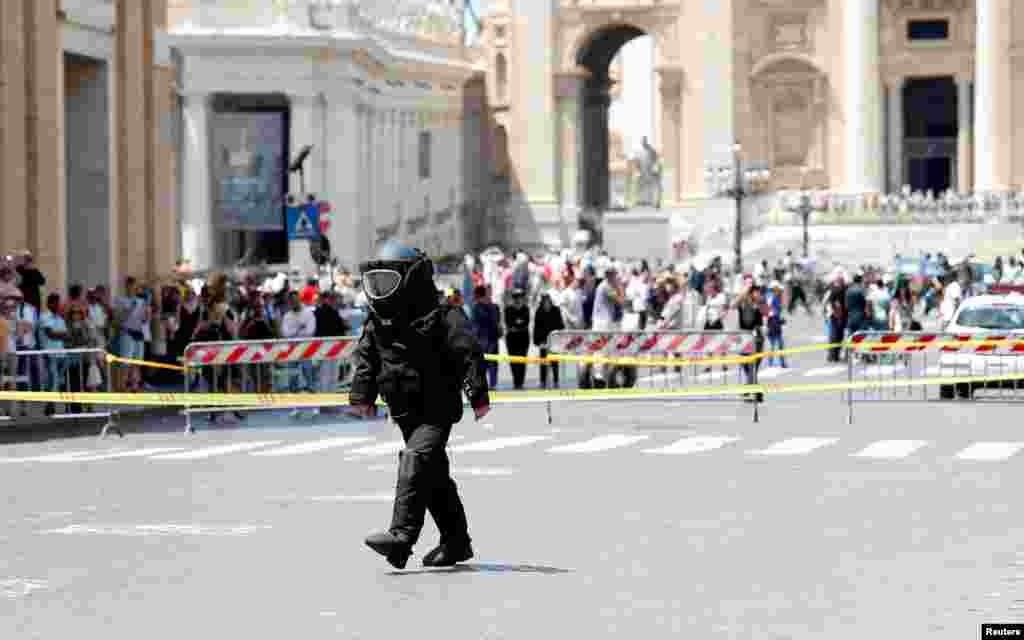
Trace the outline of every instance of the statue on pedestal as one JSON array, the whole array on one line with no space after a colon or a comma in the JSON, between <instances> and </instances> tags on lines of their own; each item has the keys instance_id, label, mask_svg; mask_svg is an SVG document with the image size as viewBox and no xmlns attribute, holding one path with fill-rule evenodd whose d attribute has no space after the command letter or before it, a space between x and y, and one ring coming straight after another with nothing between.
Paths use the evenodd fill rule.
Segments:
<instances>
[{"instance_id":1,"label":"statue on pedestal","mask_svg":"<svg viewBox=\"0 0 1024 640\"><path fill-rule=\"evenodd\" d=\"M643 150L640 159L640 171L637 202L638 206L648 206L660 208L662 194L661 179L661 167L657 151L650 145L647 138L643 136L642 141Z\"/></svg>"}]
</instances>

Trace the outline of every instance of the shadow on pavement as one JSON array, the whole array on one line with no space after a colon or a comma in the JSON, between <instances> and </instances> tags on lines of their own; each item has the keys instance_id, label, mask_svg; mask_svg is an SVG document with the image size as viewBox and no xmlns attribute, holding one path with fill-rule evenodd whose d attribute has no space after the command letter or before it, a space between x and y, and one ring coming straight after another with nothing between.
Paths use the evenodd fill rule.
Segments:
<instances>
[{"instance_id":1,"label":"shadow on pavement","mask_svg":"<svg viewBox=\"0 0 1024 640\"><path fill-rule=\"evenodd\" d=\"M537 565L519 564L507 564L476 563L472 564L460 564L453 567L425 569L408 571L393 571L388 574L396 576L411 575L456 573L460 574L469 573L496 573L500 574L507 573L522 573L551 575L572 573L569 569Z\"/></svg>"}]
</instances>

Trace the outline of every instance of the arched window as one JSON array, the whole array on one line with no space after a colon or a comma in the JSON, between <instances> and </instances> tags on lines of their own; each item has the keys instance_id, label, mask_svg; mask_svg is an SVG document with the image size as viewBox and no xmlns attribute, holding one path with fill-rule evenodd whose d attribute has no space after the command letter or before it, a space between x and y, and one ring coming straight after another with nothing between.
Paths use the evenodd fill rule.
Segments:
<instances>
[{"instance_id":1,"label":"arched window","mask_svg":"<svg viewBox=\"0 0 1024 640\"><path fill-rule=\"evenodd\" d=\"M496 95L499 102L505 102L508 96L507 92L508 76L507 62L504 54L498 52L495 62L496 88Z\"/></svg>"}]
</instances>

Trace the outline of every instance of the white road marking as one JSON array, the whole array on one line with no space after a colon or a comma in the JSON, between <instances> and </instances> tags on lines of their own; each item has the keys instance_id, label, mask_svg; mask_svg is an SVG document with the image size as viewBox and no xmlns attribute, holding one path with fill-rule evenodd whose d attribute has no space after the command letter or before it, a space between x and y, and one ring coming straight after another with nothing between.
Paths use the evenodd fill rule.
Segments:
<instances>
[{"instance_id":1,"label":"white road marking","mask_svg":"<svg viewBox=\"0 0 1024 640\"><path fill-rule=\"evenodd\" d=\"M181 451L185 448L182 447L163 447L159 448L147 448L134 450L114 451L94 455L78 456L65 460L58 460L62 462L90 462L114 459L125 458L144 457Z\"/></svg>"},{"instance_id":2,"label":"white road marking","mask_svg":"<svg viewBox=\"0 0 1024 640\"><path fill-rule=\"evenodd\" d=\"M766 449L752 451L749 453L760 455L802 455L807 454L821 447L833 444L839 440L835 438L793 438L775 443Z\"/></svg>"},{"instance_id":3,"label":"white road marking","mask_svg":"<svg viewBox=\"0 0 1024 640\"><path fill-rule=\"evenodd\" d=\"M758 374L758 379L773 379L790 373L793 370L786 368L774 368L759 369Z\"/></svg>"},{"instance_id":4,"label":"white road marking","mask_svg":"<svg viewBox=\"0 0 1024 640\"><path fill-rule=\"evenodd\" d=\"M154 456L149 459L156 460L189 460L206 459L218 456L244 452L265 447L275 446L281 443L280 439L272 441L262 441L238 443L208 447L190 451Z\"/></svg>"},{"instance_id":5,"label":"white road marking","mask_svg":"<svg viewBox=\"0 0 1024 640\"><path fill-rule=\"evenodd\" d=\"M11 578L7 579L0 579L0 598L11 599L26 597L30 595L35 591L47 589L49 586L48 582L44 580L31 578Z\"/></svg>"},{"instance_id":6,"label":"white road marking","mask_svg":"<svg viewBox=\"0 0 1024 640\"><path fill-rule=\"evenodd\" d=\"M605 451L616 448L631 445L649 438L649 435L637 435L609 434L585 441L571 444L553 447L547 450L548 453L589 453Z\"/></svg>"},{"instance_id":7,"label":"white road marking","mask_svg":"<svg viewBox=\"0 0 1024 640\"><path fill-rule=\"evenodd\" d=\"M52 454L40 456L35 456L12 458L4 458L0 459L0 463L14 463L37 462L65 462L79 456L91 455L98 453L94 448L93 450L66 452L56 454Z\"/></svg>"},{"instance_id":8,"label":"white road marking","mask_svg":"<svg viewBox=\"0 0 1024 640\"><path fill-rule=\"evenodd\" d=\"M367 437L357 437L347 436L345 437L328 438L295 444L272 449L253 452L249 455L261 457L274 457L298 455L322 451L328 449L348 446L354 444L365 442L373 438Z\"/></svg>"},{"instance_id":9,"label":"white road marking","mask_svg":"<svg viewBox=\"0 0 1024 640\"><path fill-rule=\"evenodd\" d=\"M848 372L848 368L845 366L830 366L828 367L824 367L811 369L803 373L803 377L826 377Z\"/></svg>"},{"instance_id":10,"label":"white road marking","mask_svg":"<svg viewBox=\"0 0 1024 640\"><path fill-rule=\"evenodd\" d=\"M854 373L855 379L859 377L874 378L891 376L905 370L905 367L898 367L891 365L884 365L880 366L876 365L874 366L870 366L859 370L855 368Z\"/></svg>"},{"instance_id":11,"label":"white road marking","mask_svg":"<svg viewBox=\"0 0 1024 640\"><path fill-rule=\"evenodd\" d=\"M191 535L195 536L228 537L244 536L257 531L270 529L271 525L215 526L192 524L148 524L126 525L122 524L108 525L94 525L76 524L42 532L49 534L78 535L108 535L132 537Z\"/></svg>"},{"instance_id":12,"label":"white road marking","mask_svg":"<svg viewBox=\"0 0 1024 640\"><path fill-rule=\"evenodd\" d=\"M517 437L501 437L458 446L452 448L453 453L482 452L495 451L504 448L523 446L550 439L550 436L519 436Z\"/></svg>"},{"instance_id":13,"label":"white road marking","mask_svg":"<svg viewBox=\"0 0 1024 640\"><path fill-rule=\"evenodd\" d=\"M394 498L394 493L380 493L378 494L350 495L318 496L309 499L313 502L354 502L358 503L373 502L393 502Z\"/></svg>"},{"instance_id":14,"label":"white road marking","mask_svg":"<svg viewBox=\"0 0 1024 640\"><path fill-rule=\"evenodd\" d=\"M928 444L926 441L918 440L884 440L872 443L864 449L852 455L852 457L859 457L877 459L894 459L905 458Z\"/></svg>"},{"instance_id":15,"label":"white road marking","mask_svg":"<svg viewBox=\"0 0 1024 640\"><path fill-rule=\"evenodd\" d=\"M454 467L451 471L452 475L459 476L468 476L491 477L510 476L517 472L513 469L501 468L473 467Z\"/></svg>"},{"instance_id":16,"label":"white road marking","mask_svg":"<svg viewBox=\"0 0 1024 640\"><path fill-rule=\"evenodd\" d=\"M682 439L668 446L655 449L644 450L644 453L679 455L689 454L709 451L717 449L727 444L738 441L741 438L735 437L711 436L695 436Z\"/></svg>"},{"instance_id":17,"label":"white road marking","mask_svg":"<svg viewBox=\"0 0 1024 640\"><path fill-rule=\"evenodd\" d=\"M405 446L403 441L392 441L358 448L348 451L349 456L345 460L353 460L365 457L394 454L402 450Z\"/></svg>"},{"instance_id":18,"label":"white road marking","mask_svg":"<svg viewBox=\"0 0 1024 640\"><path fill-rule=\"evenodd\" d=\"M1020 451L1024 447L1024 443L1020 442L979 442L971 445L958 453L955 457L962 460L986 461L1003 460L1011 457Z\"/></svg>"}]
</instances>

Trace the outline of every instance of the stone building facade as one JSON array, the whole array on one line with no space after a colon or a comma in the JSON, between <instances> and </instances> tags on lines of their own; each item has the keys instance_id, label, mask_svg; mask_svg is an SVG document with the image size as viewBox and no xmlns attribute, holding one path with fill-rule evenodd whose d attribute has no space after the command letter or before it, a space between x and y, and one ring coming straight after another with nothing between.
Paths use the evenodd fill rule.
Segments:
<instances>
[{"instance_id":1,"label":"stone building facade","mask_svg":"<svg viewBox=\"0 0 1024 640\"><path fill-rule=\"evenodd\" d=\"M181 107L181 249L197 269L232 263L251 250L261 259L285 258L293 267L312 268L308 241L294 241L281 250L282 231L269 232L269 216L280 212L284 194L312 194L331 203L333 222L327 234L333 256L352 269L382 242L392 238L418 246L435 256L456 254L485 242L487 202L492 154L482 68L477 63L477 50L465 44L461 4L450 0L378 2L254 0L205 4L191 0L172 0L169 39L177 65ZM276 167L264 180L284 179L284 169L307 144L313 149L305 163L304 192L296 172L282 185L269 185L275 210L236 215L229 191L260 187L254 171L233 171L255 156L263 156ZM223 134L230 120L248 120L226 139Z\"/></svg>"},{"instance_id":2,"label":"stone building facade","mask_svg":"<svg viewBox=\"0 0 1024 640\"><path fill-rule=\"evenodd\" d=\"M1012 190L1024 183L1024 114L1013 106L1024 97L1024 68L1019 64L1024 37L1024 2L1005 0L489 0L481 40L487 60L488 90L501 136L507 137L512 190L510 214L541 243L562 243L582 208L607 206L609 140L607 118L615 83L610 63L623 43L645 34L654 37L656 85L655 146L662 156L665 208L680 211L705 210L709 194L705 168L730 162L737 141L746 160L771 167L775 188L822 188L850 194L890 192L904 187L965 192Z\"/></svg>"},{"instance_id":3,"label":"stone building facade","mask_svg":"<svg viewBox=\"0 0 1024 640\"><path fill-rule=\"evenodd\" d=\"M169 128L175 108L174 75L162 34L165 27L167 0L3 0L0 9L0 251L30 250L47 276L51 288L64 289L69 282L117 284L123 274L150 276L170 270L178 254L175 227L175 157Z\"/></svg>"}]
</instances>

